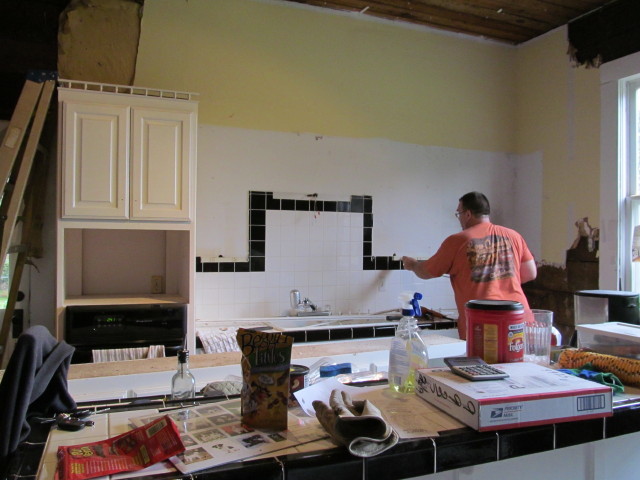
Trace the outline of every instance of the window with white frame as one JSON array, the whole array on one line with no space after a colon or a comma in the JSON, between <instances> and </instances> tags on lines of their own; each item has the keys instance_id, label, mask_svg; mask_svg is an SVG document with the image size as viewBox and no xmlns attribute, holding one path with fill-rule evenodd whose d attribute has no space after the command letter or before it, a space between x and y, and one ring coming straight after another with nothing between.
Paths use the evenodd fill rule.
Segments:
<instances>
[{"instance_id":1,"label":"window with white frame","mask_svg":"<svg viewBox=\"0 0 640 480\"><path fill-rule=\"evenodd\" d=\"M625 290L634 291L640 291L640 75L620 80L620 91L621 95L620 112L620 187L624 195L623 210L620 214L620 241L622 285Z\"/></svg>"},{"instance_id":2,"label":"window with white frame","mask_svg":"<svg viewBox=\"0 0 640 480\"><path fill-rule=\"evenodd\" d=\"M635 226L640 224L640 139L638 135L640 102L640 51L625 57L605 63L600 67L600 110L601 114L600 133L600 225L599 260L599 288L604 289L632 291L640 291L640 262L632 262L633 231Z\"/></svg>"}]
</instances>

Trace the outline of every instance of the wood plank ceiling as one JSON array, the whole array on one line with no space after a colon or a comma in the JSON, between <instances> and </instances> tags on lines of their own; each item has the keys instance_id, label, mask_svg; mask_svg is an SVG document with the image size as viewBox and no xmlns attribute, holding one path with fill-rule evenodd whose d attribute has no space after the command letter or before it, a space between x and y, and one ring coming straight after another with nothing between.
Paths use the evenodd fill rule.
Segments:
<instances>
[{"instance_id":1,"label":"wood plank ceiling","mask_svg":"<svg viewBox=\"0 0 640 480\"><path fill-rule=\"evenodd\" d=\"M358 12L363 15L411 23L494 40L511 44L520 44L565 24L612 1L610 0L284 0L290 2L349 12Z\"/></svg>"}]
</instances>

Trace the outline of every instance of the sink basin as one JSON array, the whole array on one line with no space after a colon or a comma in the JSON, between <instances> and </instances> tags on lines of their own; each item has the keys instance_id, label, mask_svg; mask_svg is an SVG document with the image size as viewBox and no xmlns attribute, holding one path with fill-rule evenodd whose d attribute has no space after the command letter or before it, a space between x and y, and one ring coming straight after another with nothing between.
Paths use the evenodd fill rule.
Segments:
<instances>
[{"instance_id":1,"label":"sink basin","mask_svg":"<svg viewBox=\"0 0 640 480\"><path fill-rule=\"evenodd\" d=\"M322 316L322 317L331 315L331 311L298 311L295 316L298 317L313 317Z\"/></svg>"},{"instance_id":2,"label":"sink basin","mask_svg":"<svg viewBox=\"0 0 640 480\"><path fill-rule=\"evenodd\" d=\"M313 328L347 326L384 324L389 325L393 322L388 322L385 315L311 315L302 317L287 317L271 318L266 321L272 328L285 331L303 328Z\"/></svg>"}]
</instances>

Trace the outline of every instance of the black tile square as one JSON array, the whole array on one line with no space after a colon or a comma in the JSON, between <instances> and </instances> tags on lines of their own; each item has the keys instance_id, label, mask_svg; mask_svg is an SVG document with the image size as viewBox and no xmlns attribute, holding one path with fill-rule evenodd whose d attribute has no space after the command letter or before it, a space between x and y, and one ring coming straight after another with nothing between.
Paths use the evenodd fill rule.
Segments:
<instances>
[{"instance_id":1,"label":"black tile square","mask_svg":"<svg viewBox=\"0 0 640 480\"><path fill-rule=\"evenodd\" d=\"M372 242L372 228L366 227L364 228L363 229L363 241L368 242Z\"/></svg>"},{"instance_id":2,"label":"black tile square","mask_svg":"<svg viewBox=\"0 0 640 480\"><path fill-rule=\"evenodd\" d=\"M316 480L320 479L343 480L348 480L361 479L363 475L363 470L364 462L362 458L356 457L350 454L346 448L342 447L331 450L325 450L316 453L312 452L306 453L294 454L278 457L284 466L284 478L288 480Z\"/></svg>"},{"instance_id":3,"label":"black tile square","mask_svg":"<svg viewBox=\"0 0 640 480\"><path fill-rule=\"evenodd\" d=\"M365 474L364 478L368 480L394 480L400 478L409 478L418 477L435 473L434 452L434 447L433 442L429 439L417 439L419 440L401 441L395 447L379 455L365 459Z\"/></svg>"},{"instance_id":4,"label":"black tile square","mask_svg":"<svg viewBox=\"0 0 640 480\"><path fill-rule=\"evenodd\" d=\"M249 208L253 210L254 209L266 209L266 192L250 192L249 203Z\"/></svg>"},{"instance_id":5,"label":"black tile square","mask_svg":"<svg viewBox=\"0 0 640 480\"><path fill-rule=\"evenodd\" d=\"M329 330L307 330L307 342L327 341L330 340Z\"/></svg>"},{"instance_id":6,"label":"black tile square","mask_svg":"<svg viewBox=\"0 0 640 480\"><path fill-rule=\"evenodd\" d=\"M3 464L2 475L3 479L13 479L36 480L41 456L42 456L49 432L51 428L51 424L47 423L43 424L36 421L30 420L29 423L31 430L26 442L20 444L15 452L11 453L6 459L6 463Z\"/></svg>"},{"instance_id":7,"label":"black tile square","mask_svg":"<svg viewBox=\"0 0 640 480\"><path fill-rule=\"evenodd\" d=\"M253 272L261 272L265 271L265 257L263 256L261 257L251 257L250 260L250 271Z\"/></svg>"},{"instance_id":8,"label":"black tile square","mask_svg":"<svg viewBox=\"0 0 640 480\"><path fill-rule=\"evenodd\" d=\"M312 200L310 203L310 210L314 212L323 212L324 210L324 201L318 200Z\"/></svg>"},{"instance_id":9,"label":"black tile square","mask_svg":"<svg viewBox=\"0 0 640 480\"><path fill-rule=\"evenodd\" d=\"M393 257L390 260L389 265L389 269L392 270L401 270L403 267L401 260L394 260Z\"/></svg>"},{"instance_id":10,"label":"black tile square","mask_svg":"<svg viewBox=\"0 0 640 480\"><path fill-rule=\"evenodd\" d=\"M374 257L363 257L363 270L375 270L375 262Z\"/></svg>"},{"instance_id":11,"label":"black tile square","mask_svg":"<svg viewBox=\"0 0 640 480\"><path fill-rule=\"evenodd\" d=\"M329 329L330 336L330 340L343 340L352 339L353 337L352 328L335 328L330 330Z\"/></svg>"},{"instance_id":12,"label":"black tile square","mask_svg":"<svg viewBox=\"0 0 640 480\"><path fill-rule=\"evenodd\" d=\"M372 254L372 242L363 242L363 254L365 257L373 255Z\"/></svg>"},{"instance_id":13,"label":"black tile square","mask_svg":"<svg viewBox=\"0 0 640 480\"><path fill-rule=\"evenodd\" d=\"M202 271L207 273L218 272L219 270L220 264L217 262L204 262L206 263L202 263Z\"/></svg>"},{"instance_id":14,"label":"black tile square","mask_svg":"<svg viewBox=\"0 0 640 480\"><path fill-rule=\"evenodd\" d=\"M510 429L498 432L499 444L499 460L537 453L554 449L554 425L544 425L534 427Z\"/></svg>"},{"instance_id":15,"label":"black tile square","mask_svg":"<svg viewBox=\"0 0 640 480\"><path fill-rule=\"evenodd\" d=\"M374 338L375 334L374 333L374 327L354 327L356 328L352 328L353 335L353 339Z\"/></svg>"},{"instance_id":16,"label":"black tile square","mask_svg":"<svg viewBox=\"0 0 640 480\"><path fill-rule=\"evenodd\" d=\"M251 227L252 226L265 226L266 224L266 211L264 210L250 210L250 218L249 218Z\"/></svg>"},{"instance_id":17,"label":"black tile square","mask_svg":"<svg viewBox=\"0 0 640 480\"><path fill-rule=\"evenodd\" d=\"M234 269L235 263L233 262L220 262L219 265L219 271L222 272L233 272L236 270Z\"/></svg>"},{"instance_id":18,"label":"black tile square","mask_svg":"<svg viewBox=\"0 0 640 480\"><path fill-rule=\"evenodd\" d=\"M436 471L442 471L496 461L498 442L495 432L490 432L482 433L473 431L469 428L468 433L461 432L455 435L442 435L433 439L436 443Z\"/></svg>"},{"instance_id":19,"label":"black tile square","mask_svg":"<svg viewBox=\"0 0 640 480\"><path fill-rule=\"evenodd\" d=\"M363 216L363 226L366 227L373 227L373 214L369 213L365 213Z\"/></svg>"},{"instance_id":20,"label":"black tile square","mask_svg":"<svg viewBox=\"0 0 640 480\"><path fill-rule=\"evenodd\" d=\"M358 213L362 213L364 210L364 198L361 196L351 196L351 212Z\"/></svg>"},{"instance_id":21,"label":"black tile square","mask_svg":"<svg viewBox=\"0 0 640 480\"><path fill-rule=\"evenodd\" d=\"M636 409L631 410L616 410L614 416L605 419L605 432L606 438L609 438L635 432L640 431L640 410Z\"/></svg>"},{"instance_id":22,"label":"black tile square","mask_svg":"<svg viewBox=\"0 0 640 480\"><path fill-rule=\"evenodd\" d=\"M310 211L310 206L311 202L308 200L295 200L295 210L298 211Z\"/></svg>"},{"instance_id":23,"label":"black tile square","mask_svg":"<svg viewBox=\"0 0 640 480\"><path fill-rule=\"evenodd\" d=\"M295 200L291 199L281 199L281 210L285 210L292 211L296 209L295 202Z\"/></svg>"},{"instance_id":24,"label":"black tile square","mask_svg":"<svg viewBox=\"0 0 640 480\"><path fill-rule=\"evenodd\" d=\"M393 324L389 326L374 326L374 331L375 337L391 337L395 335L396 328Z\"/></svg>"},{"instance_id":25,"label":"black tile square","mask_svg":"<svg viewBox=\"0 0 640 480\"><path fill-rule=\"evenodd\" d=\"M350 206L350 202L340 201L338 201L337 204L337 211L340 212L350 212L351 210Z\"/></svg>"},{"instance_id":26,"label":"black tile square","mask_svg":"<svg viewBox=\"0 0 640 480\"><path fill-rule=\"evenodd\" d=\"M372 197L370 196L365 196L364 199L364 213L372 213Z\"/></svg>"},{"instance_id":27,"label":"black tile square","mask_svg":"<svg viewBox=\"0 0 640 480\"><path fill-rule=\"evenodd\" d=\"M337 202L335 201L324 201L323 203L324 211L327 212L336 212L337 210Z\"/></svg>"},{"instance_id":28,"label":"black tile square","mask_svg":"<svg viewBox=\"0 0 640 480\"><path fill-rule=\"evenodd\" d=\"M293 337L294 341L294 343L302 343L306 342L306 331L302 330L298 331L285 332L288 337L289 336Z\"/></svg>"},{"instance_id":29,"label":"black tile square","mask_svg":"<svg viewBox=\"0 0 640 480\"><path fill-rule=\"evenodd\" d=\"M203 270L201 258L202 257L198 256L196 258L196 264L195 266L196 272L202 272Z\"/></svg>"},{"instance_id":30,"label":"black tile square","mask_svg":"<svg viewBox=\"0 0 640 480\"><path fill-rule=\"evenodd\" d=\"M249 242L250 246L250 256L253 257L255 256L260 257L265 257L266 242L264 241L252 240Z\"/></svg>"},{"instance_id":31,"label":"black tile square","mask_svg":"<svg viewBox=\"0 0 640 480\"><path fill-rule=\"evenodd\" d=\"M253 225L255 226L250 226L250 240L259 240L264 241L266 238L266 226L259 226Z\"/></svg>"},{"instance_id":32,"label":"black tile square","mask_svg":"<svg viewBox=\"0 0 640 480\"><path fill-rule=\"evenodd\" d=\"M375 269L378 270L386 270L388 269L389 261L389 257L380 256L376 256L378 257L375 257Z\"/></svg>"},{"instance_id":33,"label":"black tile square","mask_svg":"<svg viewBox=\"0 0 640 480\"><path fill-rule=\"evenodd\" d=\"M267 196L266 208L270 210L280 210L281 208L281 200L279 199L274 199L272 195L268 195L270 196Z\"/></svg>"},{"instance_id":34,"label":"black tile square","mask_svg":"<svg viewBox=\"0 0 640 480\"><path fill-rule=\"evenodd\" d=\"M249 262L235 262L234 265L234 271L237 272L249 272Z\"/></svg>"},{"instance_id":35,"label":"black tile square","mask_svg":"<svg viewBox=\"0 0 640 480\"><path fill-rule=\"evenodd\" d=\"M556 423L555 436L555 442L556 448L560 448L577 445L582 443L600 440L604 438L604 419L595 419L573 422Z\"/></svg>"},{"instance_id":36,"label":"black tile square","mask_svg":"<svg viewBox=\"0 0 640 480\"><path fill-rule=\"evenodd\" d=\"M196 480L203 480L213 478L217 480L254 480L258 479L273 480L282 480L282 468L275 458L266 458L266 459L238 462L234 462L209 469L198 471L187 477ZM172 478L176 478L175 474Z\"/></svg>"}]
</instances>

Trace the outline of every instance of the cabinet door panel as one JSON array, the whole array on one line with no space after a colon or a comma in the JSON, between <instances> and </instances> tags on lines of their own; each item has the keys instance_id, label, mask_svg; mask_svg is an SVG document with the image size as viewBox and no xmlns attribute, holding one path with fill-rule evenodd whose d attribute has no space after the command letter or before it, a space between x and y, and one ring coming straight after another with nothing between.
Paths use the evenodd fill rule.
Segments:
<instances>
[{"instance_id":1,"label":"cabinet door panel","mask_svg":"<svg viewBox=\"0 0 640 480\"><path fill-rule=\"evenodd\" d=\"M142 219L190 220L189 194L190 162L192 145L191 132L192 112L171 112L135 107L133 113L132 147L131 208L131 219Z\"/></svg>"},{"instance_id":2,"label":"cabinet door panel","mask_svg":"<svg viewBox=\"0 0 640 480\"><path fill-rule=\"evenodd\" d=\"M122 219L128 216L127 190L129 111L128 107L66 103L65 107L63 169L63 186L64 198L62 217L93 217Z\"/></svg>"}]
</instances>

